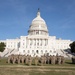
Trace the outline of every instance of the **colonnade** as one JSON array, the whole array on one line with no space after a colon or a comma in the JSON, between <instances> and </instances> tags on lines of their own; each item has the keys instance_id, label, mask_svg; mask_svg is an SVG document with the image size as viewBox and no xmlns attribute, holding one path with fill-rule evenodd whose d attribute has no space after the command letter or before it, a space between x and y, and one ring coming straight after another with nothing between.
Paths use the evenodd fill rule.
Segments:
<instances>
[{"instance_id":1,"label":"colonnade","mask_svg":"<svg viewBox=\"0 0 75 75\"><path fill-rule=\"evenodd\" d=\"M25 40L28 42L26 42L27 46L47 46L48 44L48 39L40 39L36 38L38 39L29 39Z\"/></svg>"}]
</instances>

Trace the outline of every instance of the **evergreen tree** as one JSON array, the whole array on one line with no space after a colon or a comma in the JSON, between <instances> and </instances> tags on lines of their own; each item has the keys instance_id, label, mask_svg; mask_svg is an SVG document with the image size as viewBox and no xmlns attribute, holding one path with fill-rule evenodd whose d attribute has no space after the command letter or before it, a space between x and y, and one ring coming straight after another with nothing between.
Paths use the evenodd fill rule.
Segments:
<instances>
[{"instance_id":1,"label":"evergreen tree","mask_svg":"<svg viewBox=\"0 0 75 75\"><path fill-rule=\"evenodd\" d=\"M3 52L4 51L6 46L5 43L1 42L0 45L0 52Z\"/></svg>"},{"instance_id":2,"label":"evergreen tree","mask_svg":"<svg viewBox=\"0 0 75 75\"><path fill-rule=\"evenodd\" d=\"M70 44L72 54L73 53L75 53L75 40L74 42Z\"/></svg>"}]
</instances>

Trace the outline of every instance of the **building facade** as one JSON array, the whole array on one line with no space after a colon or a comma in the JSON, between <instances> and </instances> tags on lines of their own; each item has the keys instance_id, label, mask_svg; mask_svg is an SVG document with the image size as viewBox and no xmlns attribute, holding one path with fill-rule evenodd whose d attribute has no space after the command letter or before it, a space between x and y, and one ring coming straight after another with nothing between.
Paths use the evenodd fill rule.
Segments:
<instances>
[{"instance_id":1,"label":"building facade","mask_svg":"<svg viewBox=\"0 0 75 75\"><path fill-rule=\"evenodd\" d=\"M38 10L36 18L33 19L28 31L28 35L26 36L20 36L20 38L14 39L7 39L3 41L4 40L0 41L1 42L7 43L6 44L6 48L2 54L1 52L1 56L5 56L6 57L12 54L16 54L27 55L31 55L32 57L36 56L40 56L39 57L43 55L55 55L56 57L57 53L59 55L64 55L64 50L71 48L69 46L70 42L71 43L73 42L69 40L56 39L56 36L49 36L49 35L46 23L44 19L42 17L41 19L40 11Z\"/></svg>"}]
</instances>

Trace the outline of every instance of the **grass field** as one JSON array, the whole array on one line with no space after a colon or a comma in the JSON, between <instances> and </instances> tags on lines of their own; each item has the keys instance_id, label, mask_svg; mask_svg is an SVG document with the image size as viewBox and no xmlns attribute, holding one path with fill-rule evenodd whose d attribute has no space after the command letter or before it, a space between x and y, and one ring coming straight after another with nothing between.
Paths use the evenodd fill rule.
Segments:
<instances>
[{"instance_id":1,"label":"grass field","mask_svg":"<svg viewBox=\"0 0 75 75\"><path fill-rule=\"evenodd\" d=\"M41 66L37 66L31 65L33 66L28 66L24 64L9 64L8 65L7 60L8 59L4 58L0 60L0 75L75 75L75 64L73 64L72 65L71 60L66 60L66 62L62 65L47 65Z\"/></svg>"}]
</instances>

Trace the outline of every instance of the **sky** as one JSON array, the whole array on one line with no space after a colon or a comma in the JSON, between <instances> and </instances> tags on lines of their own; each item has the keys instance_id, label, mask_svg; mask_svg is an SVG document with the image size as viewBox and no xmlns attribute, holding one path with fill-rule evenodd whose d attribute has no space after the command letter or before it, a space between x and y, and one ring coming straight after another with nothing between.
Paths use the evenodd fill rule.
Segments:
<instances>
[{"instance_id":1,"label":"sky","mask_svg":"<svg viewBox=\"0 0 75 75\"><path fill-rule=\"evenodd\" d=\"M20 36L24 36L28 35L28 31L29 27L30 26L32 21L36 16L38 8L40 8L41 17L44 19L47 25L47 26L49 33L50 36L56 36L57 38L61 38L66 40L66 39L74 41L75 39L75 0L0 0L0 40L11 39L19 38Z\"/></svg>"}]
</instances>

